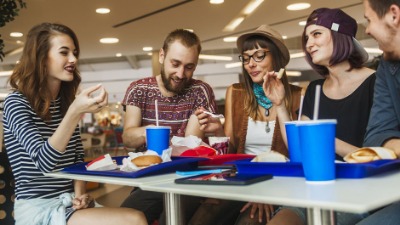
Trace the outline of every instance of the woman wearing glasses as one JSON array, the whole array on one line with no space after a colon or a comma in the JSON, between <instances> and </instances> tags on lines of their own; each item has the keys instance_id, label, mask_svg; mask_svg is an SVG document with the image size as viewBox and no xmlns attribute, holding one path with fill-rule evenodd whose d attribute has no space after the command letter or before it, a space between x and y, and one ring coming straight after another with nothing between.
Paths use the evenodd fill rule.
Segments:
<instances>
[{"instance_id":1,"label":"woman wearing glasses","mask_svg":"<svg viewBox=\"0 0 400 225\"><path fill-rule=\"evenodd\" d=\"M237 46L241 54L239 57L243 64L244 72L244 83L233 84L227 89L225 105L225 122L223 130L226 136L230 137L229 149L229 153L242 153L256 155L274 150L287 156L288 152L280 131L280 126L277 119L277 112L276 108L266 96L263 89L264 77L268 72L274 71L278 71L283 68L288 64L290 58L288 49L284 44L280 34L268 26L262 25L254 31L241 35L237 41ZM265 224L272 217L274 210L274 206L266 204L247 203L213 199L208 199L200 207L192 219L191 224L233 224L227 219L232 218L229 214L236 216L241 212L235 224ZM301 88L295 86L289 85L287 75L284 73L281 79L286 93L290 93L285 96L284 101L287 110L294 119L296 118L296 111L299 107ZM196 113L202 128L208 131L215 131L218 123L212 118L198 110ZM219 126L220 130L218 134L222 134L222 126Z\"/></svg>"}]
</instances>

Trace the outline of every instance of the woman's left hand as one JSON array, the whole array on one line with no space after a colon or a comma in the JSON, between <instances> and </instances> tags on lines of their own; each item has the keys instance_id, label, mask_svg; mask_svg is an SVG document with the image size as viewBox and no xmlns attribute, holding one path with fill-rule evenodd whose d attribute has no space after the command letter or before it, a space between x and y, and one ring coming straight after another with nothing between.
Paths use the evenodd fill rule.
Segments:
<instances>
[{"instance_id":1,"label":"woman's left hand","mask_svg":"<svg viewBox=\"0 0 400 225\"><path fill-rule=\"evenodd\" d=\"M105 88L100 84L98 84L98 85L90 87L87 88L80 91L79 91L75 97L75 99L70 108L74 108L77 112L82 113L95 113L100 111L104 107L108 105L108 94ZM95 92L99 93L95 95Z\"/></svg>"},{"instance_id":2,"label":"woman's left hand","mask_svg":"<svg viewBox=\"0 0 400 225\"><path fill-rule=\"evenodd\" d=\"M263 85L263 89L265 94L267 98L271 100L271 101L274 105L279 106L284 102L285 92L284 86L281 80L277 78L277 73L273 71L272 72L268 72L264 75L263 80L264 80Z\"/></svg>"},{"instance_id":3,"label":"woman's left hand","mask_svg":"<svg viewBox=\"0 0 400 225\"><path fill-rule=\"evenodd\" d=\"M72 207L76 210L88 208L90 208L94 207L94 200L91 196L87 194L84 194L78 197L75 197L72 201L73 205Z\"/></svg>"},{"instance_id":4,"label":"woman's left hand","mask_svg":"<svg viewBox=\"0 0 400 225\"><path fill-rule=\"evenodd\" d=\"M257 211L258 211L258 219L260 223L262 222L264 213L265 213L267 223L271 220L273 215L274 209L272 205L266 204L256 203L250 202L243 206L243 207L240 212L244 212L245 211L249 208L251 207L250 216L250 218L254 218Z\"/></svg>"}]
</instances>

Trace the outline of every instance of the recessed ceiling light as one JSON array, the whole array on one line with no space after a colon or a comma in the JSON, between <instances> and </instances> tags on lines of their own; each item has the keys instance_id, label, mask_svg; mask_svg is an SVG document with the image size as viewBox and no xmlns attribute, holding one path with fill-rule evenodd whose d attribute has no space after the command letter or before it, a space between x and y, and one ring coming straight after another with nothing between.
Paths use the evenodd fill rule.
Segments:
<instances>
[{"instance_id":1,"label":"recessed ceiling light","mask_svg":"<svg viewBox=\"0 0 400 225\"><path fill-rule=\"evenodd\" d=\"M10 76L12 74L13 70L8 70L10 71L0 71L0 77L6 76Z\"/></svg>"},{"instance_id":2,"label":"recessed ceiling light","mask_svg":"<svg viewBox=\"0 0 400 225\"><path fill-rule=\"evenodd\" d=\"M286 71L286 74L287 76L298 77L302 75L301 71Z\"/></svg>"},{"instance_id":3,"label":"recessed ceiling light","mask_svg":"<svg viewBox=\"0 0 400 225\"><path fill-rule=\"evenodd\" d=\"M287 10L294 11L306 9L310 7L311 5L308 3L293 3L295 4L291 4L287 6Z\"/></svg>"},{"instance_id":4,"label":"recessed ceiling light","mask_svg":"<svg viewBox=\"0 0 400 225\"><path fill-rule=\"evenodd\" d=\"M231 63L225 64L225 68L232 68L241 67L243 65L242 62L233 62L235 63Z\"/></svg>"},{"instance_id":5,"label":"recessed ceiling light","mask_svg":"<svg viewBox=\"0 0 400 225\"><path fill-rule=\"evenodd\" d=\"M101 14L106 14L110 13L110 9L108 8L97 8L96 11L96 13Z\"/></svg>"},{"instance_id":6,"label":"recessed ceiling light","mask_svg":"<svg viewBox=\"0 0 400 225\"><path fill-rule=\"evenodd\" d=\"M116 57L121 57L122 55L122 53L116 53Z\"/></svg>"},{"instance_id":7,"label":"recessed ceiling light","mask_svg":"<svg viewBox=\"0 0 400 225\"><path fill-rule=\"evenodd\" d=\"M21 37L24 35L20 32L11 32L10 35L12 37Z\"/></svg>"},{"instance_id":8,"label":"recessed ceiling light","mask_svg":"<svg viewBox=\"0 0 400 225\"><path fill-rule=\"evenodd\" d=\"M143 51L151 51L154 49L151 47L143 47Z\"/></svg>"},{"instance_id":9,"label":"recessed ceiling light","mask_svg":"<svg viewBox=\"0 0 400 225\"><path fill-rule=\"evenodd\" d=\"M118 43L119 41L119 39L117 38L103 38L99 40L101 41L100 42L104 44L111 44Z\"/></svg>"},{"instance_id":10,"label":"recessed ceiling light","mask_svg":"<svg viewBox=\"0 0 400 225\"><path fill-rule=\"evenodd\" d=\"M265 0L253 0L249 2L244 9L243 12L245 15L249 15L254 12L255 9L259 7L259 5Z\"/></svg>"},{"instance_id":11,"label":"recessed ceiling light","mask_svg":"<svg viewBox=\"0 0 400 225\"><path fill-rule=\"evenodd\" d=\"M287 37L288 36L284 35L283 34L282 39L287 39Z\"/></svg>"},{"instance_id":12,"label":"recessed ceiling light","mask_svg":"<svg viewBox=\"0 0 400 225\"><path fill-rule=\"evenodd\" d=\"M240 25L245 18L244 16L240 17L239 17L232 20L223 30L224 31L232 31L236 29L236 27Z\"/></svg>"},{"instance_id":13,"label":"recessed ceiling light","mask_svg":"<svg viewBox=\"0 0 400 225\"><path fill-rule=\"evenodd\" d=\"M306 21L300 21L298 24L301 26L305 26L306 25Z\"/></svg>"},{"instance_id":14,"label":"recessed ceiling light","mask_svg":"<svg viewBox=\"0 0 400 225\"><path fill-rule=\"evenodd\" d=\"M224 56L212 55L208 55L200 54L199 57L201 59L217 60L228 61L232 61L232 57L228 56Z\"/></svg>"},{"instance_id":15,"label":"recessed ceiling light","mask_svg":"<svg viewBox=\"0 0 400 225\"><path fill-rule=\"evenodd\" d=\"M223 38L223 41L226 42L236 42L237 38L237 37L230 36L232 37L227 37Z\"/></svg>"},{"instance_id":16,"label":"recessed ceiling light","mask_svg":"<svg viewBox=\"0 0 400 225\"><path fill-rule=\"evenodd\" d=\"M221 4L225 1L223 0L210 0L209 2L212 4Z\"/></svg>"},{"instance_id":17,"label":"recessed ceiling light","mask_svg":"<svg viewBox=\"0 0 400 225\"><path fill-rule=\"evenodd\" d=\"M303 52L297 52L299 53L294 53L290 54L290 57L291 59L304 57L305 55L305 53Z\"/></svg>"},{"instance_id":18,"label":"recessed ceiling light","mask_svg":"<svg viewBox=\"0 0 400 225\"><path fill-rule=\"evenodd\" d=\"M382 54L383 52L383 51L377 48L365 48L365 49L367 52L368 53Z\"/></svg>"}]
</instances>

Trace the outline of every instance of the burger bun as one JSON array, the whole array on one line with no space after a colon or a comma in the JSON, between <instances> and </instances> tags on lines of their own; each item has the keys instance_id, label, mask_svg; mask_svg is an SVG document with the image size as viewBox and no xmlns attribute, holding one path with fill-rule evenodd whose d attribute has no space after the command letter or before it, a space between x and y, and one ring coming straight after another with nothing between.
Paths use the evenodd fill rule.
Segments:
<instances>
[{"instance_id":1,"label":"burger bun","mask_svg":"<svg viewBox=\"0 0 400 225\"><path fill-rule=\"evenodd\" d=\"M146 167L154 164L158 164L162 162L162 158L157 155L144 155L136 157L130 161L138 167Z\"/></svg>"}]
</instances>

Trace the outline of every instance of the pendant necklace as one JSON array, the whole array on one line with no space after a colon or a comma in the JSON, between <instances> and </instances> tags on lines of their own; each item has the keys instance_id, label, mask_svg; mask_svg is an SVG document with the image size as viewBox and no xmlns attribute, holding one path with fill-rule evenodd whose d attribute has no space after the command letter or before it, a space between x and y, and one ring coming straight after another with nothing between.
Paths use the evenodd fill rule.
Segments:
<instances>
[{"instance_id":1,"label":"pendant necklace","mask_svg":"<svg viewBox=\"0 0 400 225\"><path fill-rule=\"evenodd\" d=\"M270 114L269 110L273 105L271 101L266 97L261 85L257 84L258 83L253 83L253 91L257 101L257 103L265 109L265 115L267 118ZM269 119L267 119L265 130L268 134L271 130L269 126Z\"/></svg>"},{"instance_id":2,"label":"pendant necklace","mask_svg":"<svg viewBox=\"0 0 400 225\"><path fill-rule=\"evenodd\" d=\"M267 119L265 129L266 133L269 133L271 130L269 126L269 119ZM268 117L269 115L269 109L265 109L266 111L265 112L265 116Z\"/></svg>"}]
</instances>

